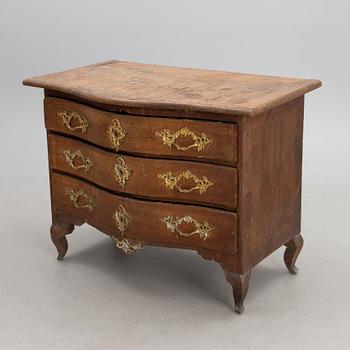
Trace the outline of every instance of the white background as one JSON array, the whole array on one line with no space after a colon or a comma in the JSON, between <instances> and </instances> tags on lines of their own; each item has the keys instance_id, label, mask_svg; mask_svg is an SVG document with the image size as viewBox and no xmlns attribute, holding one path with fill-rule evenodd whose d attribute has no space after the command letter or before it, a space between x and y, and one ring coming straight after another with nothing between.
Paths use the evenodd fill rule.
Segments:
<instances>
[{"instance_id":1,"label":"white background","mask_svg":"<svg viewBox=\"0 0 350 350\"><path fill-rule=\"evenodd\" d=\"M0 284L0 349L208 349L350 349L350 245L349 123L350 2L337 0L268 1L168 1L164 0L124 1L35 1L0 0L0 221L1 225ZM296 278L287 273L282 261L282 250L278 250L254 269L244 315L240 317L232 312L231 290L217 264L203 260L193 252L146 247L136 256L126 257L116 251L109 239L87 225L79 228L69 237L70 247L64 263L55 261L56 251L49 238L50 215L46 139L43 120L41 90L20 86L24 78L112 59L275 75L322 79L324 86L306 96L305 110L303 198L303 231L305 246L298 262L301 272Z\"/></svg>"}]
</instances>

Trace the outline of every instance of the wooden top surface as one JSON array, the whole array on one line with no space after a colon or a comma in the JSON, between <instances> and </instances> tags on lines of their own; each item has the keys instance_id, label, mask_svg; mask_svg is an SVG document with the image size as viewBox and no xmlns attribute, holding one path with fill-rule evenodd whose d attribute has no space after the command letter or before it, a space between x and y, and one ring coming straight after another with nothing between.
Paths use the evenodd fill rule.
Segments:
<instances>
[{"instance_id":1,"label":"wooden top surface","mask_svg":"<svg viewBox=\"0 0 350 350\"><path fill-rule=\"evenodd\" d=\"M154 65L112 60L71 70L27 79L23 81L24 85L35 86L76 96L82 99L104 104L119 106L184 110L251 116L291 100L321 86L321 81L310 79L299 79L247 74Z\"/></svg>"}]
</instances>

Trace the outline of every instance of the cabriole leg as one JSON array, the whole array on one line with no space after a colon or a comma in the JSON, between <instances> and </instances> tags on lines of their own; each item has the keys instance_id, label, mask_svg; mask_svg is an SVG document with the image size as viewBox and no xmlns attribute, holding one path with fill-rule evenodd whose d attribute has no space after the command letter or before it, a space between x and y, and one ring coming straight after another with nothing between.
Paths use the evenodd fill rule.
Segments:
<instances>
[{"instance_id":1,"label":"cabriole leg","mask_svg":"<svg viewBox=\"0 0 350 350\"><path fill-rule=\"evenodd\" d=\"M251 271L246 272L248 273L242 274L234 273L225 271L225 276L228 282L230 283L232 287L233 295L235 306L235 312L239 314L242 314L244 310L244 305L243 307L244 300L248 290Z\"/></svg>"},{"instance_id":2,"label":"cabriole leg","mask_svg":"<svg viewBox=\"0 0 350 350\"><path fill-rule=\"evenodd\" d=\"M58 252L57 260L62 260L63 258L66 254L68 248L68 244L67 240L65 236L71 233L74 229L74 225L72 224L60 223L54 222L56 223L53 223L50 230L51 234L51 238Z\"/></svg>"},{"instance_id":3,"label":"cabriole leg","mask_svg":"<svg viewBox=\"0 0 350 350\"><path fill-rule=\"evenodd\" d=\"M284 254L284 261L287 268L291 274L296 274L298 273L298 269L295 265L296 261L301 250L303 246L303 241L304 243L302 236L299 234L286 243L285 246L287 247Z\"/></svg>"}]
</instances>

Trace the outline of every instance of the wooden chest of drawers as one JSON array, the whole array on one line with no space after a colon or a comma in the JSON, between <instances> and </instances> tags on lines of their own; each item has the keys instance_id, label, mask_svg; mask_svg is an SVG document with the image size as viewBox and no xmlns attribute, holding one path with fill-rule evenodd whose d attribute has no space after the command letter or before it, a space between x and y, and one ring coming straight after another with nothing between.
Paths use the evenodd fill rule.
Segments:
<instances>
[{"instance_id":1,"label":"wooden chest of drawers","mask_svg":"<svg viewBox=\"0 0 350 350\"><path fill-rule=\"evenodd\" d=\"M45 88L45 121L48 137L52 213L51 238L57 249L59 261L66 255L68 244L65 236L73 231L75 225L87 223L112 237L117 247L130 255L146 245L183 248L195 250L205 258L216 261L222 266L228 281L232 286L236 312L241 313L252 267L282 245L286 245L284 262L291 273L296 273L295 261L304 243L300 233L302 142L304 94L320 86L320 81L273 77L180 68L113 61L103 63L25 80L23 84Z\"/></svg>"}]
</instances>

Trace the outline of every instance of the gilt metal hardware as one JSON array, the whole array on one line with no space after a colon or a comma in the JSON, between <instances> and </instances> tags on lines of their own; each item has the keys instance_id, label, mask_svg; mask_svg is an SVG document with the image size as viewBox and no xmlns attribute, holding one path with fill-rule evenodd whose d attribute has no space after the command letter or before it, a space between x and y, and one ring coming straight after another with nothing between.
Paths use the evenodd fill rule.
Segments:
<instances>
[{"instance_id":1,"label":"gilt metal hardware","mask_svg":"<svg viewBox=\"0 0 350 350\"><path fill-rule=\"evenodd\" d=\"M62 119L62 123L65 125L68 130L73 132L79 130L84 134L89 126L87 119L79 115L78 113L74 112L63 111L56 114ZM75 121L79 124L75 126L72 126L72 121Z\"/></svg>"},{"instance_id":2,"label":"gilt metal hardware","mask_svg":"<svg viewBox=\"0 0 350 350\"><path fill-rule=\"evenodd\" d=\"M110 140L113 146L116 151L119 149L120 145L123 141L127 133L125 129L123 129L118 119L116 118L112 120L112 123L108 129L108 134L110 138Z\"/></svg>"},{"instance_id":3,"label":"gilt metal hardware","mask_svg":"<svg viewBox=\"0 0 350 350\"><path fill-rule=\"evenodd\" d=\"M76 170L80 169L84 169L86 173L88 173L92 165L92 164L91 160L87 157L84 156L80 150L79 150L72 152L71 150L67 149L63 149L62 152L65 157L66 162L74 169ZM75 160L78 159L76 158L81 159L81 164L79 165L75 165Z\"/></svg>"},{"instance_id":4,"label":"gilt metal hardware","mask_svg":"<svg viewBox=\"0 0 350 350\"><path fill-rule=\"evenodd\" d=\"M88 196L88 195L84 190L80 190L76 191L72 189L66 189L65 193L66 192L76 208L84 209L85 208L91 211L93 210L96 204L94 199L93 198ZM85 204L79 204L82 198L84 203L85 201Z\"/></svg>"},{"instance_id":5,"label":"gilt metal hardware","mask_svg":"<svg viewBox=\"0 0 350 350\"><path fill-rule=\"evenodd\" d=\"M209 187L215 184L208 179L208 178L204 176L200 178L196 176L189 170L186 170L175 176L170 172L165 172L162 174L158 174L158 177L164 180L166 187L170 187L172 189L176 188L179 192L184 193L189 193L195 190L198 190L200 194L205 193L208 187ZM186 180L191 180L194 182L195 186L189 189L183 189L179 183L183 178Z\"/></svg>"},{"instance_id":6,"label":"gilt metal hardware","mask_svg":"<svg viewBox=\"0 0 350 350\"><path fill-rule=\"evenodd\" d=\"M128 167L127 166L125 160L121 157L119 157L114 167L114 175L117 182L121 188L121 189L125 189L126 183L132 174L132 170Z\"/></svg>"},{"instance_id":7,"label":"gilt metal hardware","mask_svg":"<svg viewBox=\"0 0 350 350\"><path fill-rule=\"evenodd\" d=\"M113 217L114 221L115 220L117 227L121 234L122 239L123 238L125 234L127 229L130 222L130 218L124 206L120 205L119 205Z\"/></svg>"},{"instance_id":8,"label":"gilt metal hardware","mask_svg":"<svg viewBox=\"0 0 350 350\"><path fill-rule=\"evenodd\" d=\"M209 236L210 232L214 230L214 227L210 225L205 221L202 223L200 223L189 215L182 217L178 217L168 216L161 219L166 225L166 228L170 231L177 234L177 237L182 236L188 237L193 235L198 234L200 239L206 240ZM191 233L186 233L180 230L181 223L193 224L195 229Z\"/></svg>"},{"instance_id":9,"label":"gilt metal hardware","mask_svg":"<svg viewBox=\"0 0 350 350\"><path fill-rule=\"evenodd\" d=\"M155 135L161 138L163 142L163 144L171 148L173 145L176 149L184 151L188 150L192 148L196 148L198 152L203 151L207 145L213 141L205 134L201 132L201 136L198 136L188 128L185 127L173 132L168 129L159 130L155 132ZM194 141L193 144L186 146L181 146L176 142L179 137L190 137Z\"/></svg>"},{"instance_id":10,"label":"gilt metal hardware","mask_svg":"<svg viewBox=\"0 0 350 350\"><path fill-rule=\"evenodd\" d=\"M131 243L127 238L119 239L113 235L112 238L115 243L116 247L124 251L125 254L132 254L143 247L142 243L141 242L135 243Z\"/></svg>"}]
</instances>

